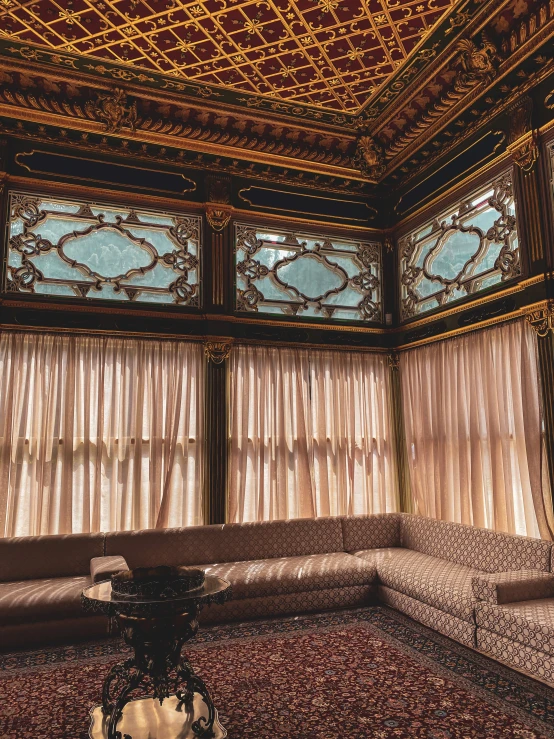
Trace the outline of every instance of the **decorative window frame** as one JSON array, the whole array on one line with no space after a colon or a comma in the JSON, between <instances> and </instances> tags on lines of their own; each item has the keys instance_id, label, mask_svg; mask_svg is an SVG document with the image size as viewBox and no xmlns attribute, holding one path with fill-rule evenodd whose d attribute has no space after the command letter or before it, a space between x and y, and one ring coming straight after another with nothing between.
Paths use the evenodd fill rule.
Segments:
<instances>
[{"instance_id":1,"label":"decorative window frame","mask_svg":"<svg viewBox=\"0 0 554 739\"><path fill-rule=\"evenodd\" d=\"M477 294L497 290L507 282L515 281L523 276L523 270L520 249L520 238L517 231L517 209L512 166L483 182L476 187L474 183L445 208L432 215L419 220L398 238L399 292L400 322L404 323L434 313L461 302L467 302ZM455 276L447 277L433 273L432 263L441 252L451 234L456 232L471 233L479 238L479 245ZM473 211L477 216L485 203L497 211L498 216L486 231L472 224L463 223ZM481 272L476 272L479 265L488 254L491 244L497 244L500 248L493 267ZM436 292L421 297L417 292L417 286L424 279L437 283L439 287ZM428 303L432 298L438 304L419 313L416 308L422 303ZM483 282L495 275L499 275L499 283L482 288ZM436 242L428 249L421 266L417 265L425 247L433 238ZM449 301L449 297L455 290L462 291L466 294ZM492 195L479 203L478 198L485 196L489 190ZM511 248L515 237L517 245Z\"/></svg>"},{"instance_id":2,"label":"decorative window frame","mask_svg":"<svg viewBox=\"0 0 554 739\"><path fill-rule=\"evenodd\" d=\"M73 197L55 192L18 190L14 188L8 191L8 211L6 225L6 245L2 259L3 265L2 290L5 294L39 297L43 299L63 300L84 299L118 305L137 303L159 309L176 308L200 309L202 294L202 245L203 225L201 215L146 206L124 205L122 200L112 201L77 196ZM116 232L147 254L150 260L147 265L131 267L121 274L109 276L85 263L72 258L64 252L65 244L104 230ZM70 229L55 241L43 237L35 228L46 221L49 213L77 221L83 220L83 229ZM70 269L75 269L75 280L44 276L32 258L55 252ZM159 265L175 272L175 279L166 287L132 284L132 278L146 274ZM165 232L168 241L175 248L162 254L149 240L133 233L131 229L143 228L153 231ZM35 292L35 286L38 282L42 284L61 285L71 289L75 295ZM171 294L174 300L166 302L140 300L140 293ZM92 291L100 291L105 286L113 287L113 293L125 295L121 299L104 297L88 297ZM64 204L78 211L69 212L41 209L41 204L49 202ZM140 220L145 215L171 220L172 224ZM21 234L12 234L12 225L17 218L23 222ZM15 252L20 255L21 265L9 265L10 255ZM108 222L102 213L93 213L102 210L120 212ZM193 238L196 243L196 255L189 250L189 243ZM191 271L198 277L194 283L189 280Z\"/></svg>"},{"instance_id":3,"label":"decorative window frame","mask_svg":"<svg viewBox=\"0 0 554 739\"><path fill-rule=\"evenodd\" d=\"M279 318L309 320L320 320L319 316L298 316L308 308L312 308L327 320L336 320L352 323L364 323L381 324L383 319L382 274L382 245L380 241L328 235L313 226L294 228L284 228L274 224L248 223L241 221L233 221L234 260L234 304L236 313L245 314L257 313L269 318ZM340 278L342 284L317 295L306 295L299 288L280 278L278 271L301 258L315 259ZM255 256L264 248L264 243L274 243L282 250L290 250L290 256L278 259L271 267L264 266ZM290 300L266 299L255 283L268 275L277 288L290 295ZM328 298L342 292L348 288L356 290L361 296L356 305L343 306L327 302ZM350 259L359 271L356 275L349 275L343 266L333 261L333 256ZM271 232L285 237L285 241L269 242L258 238L256 234L262 232ZM356 251L333 248L333 241L357 245ZM341 310L358 311L359 317L355 319L339 317ZM282 314L262 310L264 303L274 308L280 308ZM237 278L243 281L244 290L237 283ZM308 246L307 240L315 242L312 246Z\"/></svg>"}]
</instances>

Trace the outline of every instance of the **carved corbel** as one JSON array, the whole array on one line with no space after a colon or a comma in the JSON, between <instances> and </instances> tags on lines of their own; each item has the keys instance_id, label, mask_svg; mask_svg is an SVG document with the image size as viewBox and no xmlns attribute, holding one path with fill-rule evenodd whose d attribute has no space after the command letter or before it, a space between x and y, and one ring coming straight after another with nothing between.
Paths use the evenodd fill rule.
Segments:
<instances>
[{"instance_id":1,"label":"carved corbel","mask_svg":"<svg viewBox=\"0 0 554 739\"><path fill-rule=\"evenodd\" d=\"M206 217L212 229L217 232L223 231L228 224L232 216L233 210L232 206L228 206L217 204L206 203L204 206L205 208Z\"/></svg>"},{"instance_id":2,"label":"carved corbel","mask_svg":"<svg viewBox=\"0 0 554 739\"><path fill-rule=\"evenodd\" d=\"M227 338L223 338L206 340L204 343L205 356L213 363L219 365L221 364L229 357L234 339L225 337Z\"/></svg>"},{"instance_id":3,"label":"carved corbel","mask_svg":"<svg viewBox=\"0 0 554 739\"><path fill-rule=\"evenodd\" d=\"M533 103L531 98L526 96L508 109L510 123L507 149L516 165L526 174L532 171L539 156L538 131L532 129L532 113Z\"/></svg>"},{"instance_id":4,"label":"carved corbel","mask_svg":"<svg viewBox=\"0 0 554 739\"><path fill-rule=\"evenodd\" d=\"M550 332L554 332L554 301L548 301L547 303L526 314L526 319L535 331L539 337L543 338L547 336Z\"/></svg>"},{"instance_id":5,"label":"carved corbel","mask_svg":"<svg viewBox=\"0 0 554 739\"><path fill-rule=\"evenodd\" d=\"M356 151L353 158L353 165L358 168L363 175L367 177L370 181L377 182L384 173L386 168L385 163L385 158L383 149L379 142L366 134L364 134L359 137Z\"/></svg>"}]
</instances>

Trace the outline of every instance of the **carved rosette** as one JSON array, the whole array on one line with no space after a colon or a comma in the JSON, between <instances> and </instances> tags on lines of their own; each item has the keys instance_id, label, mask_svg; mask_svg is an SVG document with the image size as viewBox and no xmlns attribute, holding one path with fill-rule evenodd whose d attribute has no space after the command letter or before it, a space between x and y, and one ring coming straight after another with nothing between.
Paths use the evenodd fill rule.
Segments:
<instances>
[{"instance_id":1,"label":"carved rosette","mask_svg":"<svg viewBox=\"0 0 554 739\"><path fill-rule=\"evenodd\" d=\"M550 332L554 332L554 301L548 301L548 302L526 314L526 319L531 326L535 331L539 337L543 338L547 337Z\"/></svg>"},{"instance_id":2,"label":"carved rosette","mask_svg":"<svg viewBox=\"0 0 554 739\"><path fill-rule=\"evenodd\" d=\"M204 343L205 356L213 363L219 365L221 364L229 357L233 343L233 338L224 338L226 339L210 340L206 340Z\"/></svg>"}]
</instances>

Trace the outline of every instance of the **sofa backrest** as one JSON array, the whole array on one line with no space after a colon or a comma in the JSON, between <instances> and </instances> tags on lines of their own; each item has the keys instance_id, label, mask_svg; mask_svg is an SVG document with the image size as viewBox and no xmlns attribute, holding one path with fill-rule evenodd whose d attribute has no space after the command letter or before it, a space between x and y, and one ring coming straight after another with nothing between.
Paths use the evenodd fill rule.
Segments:
<instances>
[{"instance_id":1,"label":"sofa backrest","mask_svg":"<svg viewBox=\"0 0 554 739\"><path fill-rule=\"evenodd\" d=\"M499 572L522 569L535 569L550 572L551 543L543 540L501 533L466 525L437 520L402 513L400 525L402 546L406 548L488 572Z\"/></svg>"},{"instance_id":2,"label":"sofa backrest","mask_svg":"<svg viewBox=\"0 0 554 739\"><path fill-rule=\"evenodd\" d=\"M343 551L343 543L341 521L338 517L267 522L190 527L181 529L149 530L130 532L115 532L106 534L105 555L123 555L130 568L158 565L196 565L334 552Z\"/></svg>"},{"instance_id":3,"label":"sofa backrest","mask_svg":"<svg viewBox=\"0 0 554 739\"><path fill-rule=\"evenodd\" d=\"M52 535L8 538L0 538L0 582L10 581L38 579L44 578L86 575L90 574L90 559L103 555L104 533L92 534Z\"/></svg>"},{"instance_id":4,"label":"sofa backrest","mask_svg":"<svg viewBox=\"0 0 554 739\"><path fill-rule=\"evenodd\" d=\"M343 535L344 551L349 552L378 548L400 547L400 514L375 514L373 515L358 515L345 517L341 519Z\"/></svg>"}]
</instances>

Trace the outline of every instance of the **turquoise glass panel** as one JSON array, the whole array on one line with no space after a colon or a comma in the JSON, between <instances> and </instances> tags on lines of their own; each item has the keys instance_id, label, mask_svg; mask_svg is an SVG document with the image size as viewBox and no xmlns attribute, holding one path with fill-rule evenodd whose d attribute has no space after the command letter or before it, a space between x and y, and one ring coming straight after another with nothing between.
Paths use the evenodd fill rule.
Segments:
<instances>
[{"instance_id":1,"label":"turquoise glass panel","mask_svg":"<svg viewBox=\"0 0 554 739\"><path fill-rule=\"evenodd\" d=\"M337 238L323 234L315 234L277 229L263 229L238 222L235 227L236 279L236 309L241 312L254 312L298 318L351 321L369 321L380 322L382 318L381 291L381 244L372 242L361 242L354 239Z\"/></svg>"},{"instance_id":2,"label":"turquoise glass panel","mask_svg":"<svg viewBox=\"0 0 554 739\"><path fill-rule=\"evenodd\" d=\"M19 192L10 192L9 248L4 289L17 292L96 300L125 301L176 304L186 307L200 307L201 269L201 218L194 215L154 211L120 205L105 205Z\"/></svg>"},{"instance_id":3,"label":"turquoise glass panel","mask_svg":"<svg viewBox=\"0 0 554 739\"><path fill-rule=\"evenodd\" d=\"M477 293L503 282L517 278L522 275L517 232L517 220L511 172L506 172L493 181L469 195L449 209L434 215L398 240L400 267L401 318L405 320ZM510 258L498 259L501 252Z\"/></svg>"}]
</instances>

